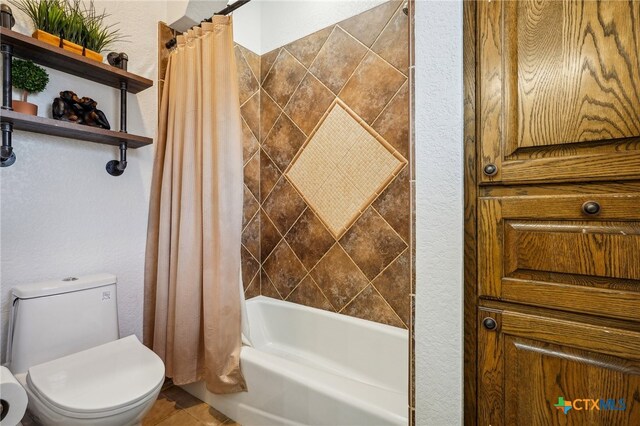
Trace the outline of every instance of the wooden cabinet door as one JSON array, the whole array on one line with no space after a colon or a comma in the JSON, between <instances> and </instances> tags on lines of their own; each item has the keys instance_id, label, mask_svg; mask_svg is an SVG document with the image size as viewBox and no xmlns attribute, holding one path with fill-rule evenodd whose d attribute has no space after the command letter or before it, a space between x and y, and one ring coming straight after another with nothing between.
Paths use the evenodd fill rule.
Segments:
<instances>
[{"instance_id":1,"label":"wooden cabinet door","mask_svg":"<svg viewBox=\"0 0 640 426\"><path fill-rule=\"evenodd\" d=\"M513 183L559 181L581 181L637 178L640 174L640 0L624 0L604 1L582 0L561 1L553 0L483 0L478 3L478 98L479 183L499 182ZM482 171L489 165L495 165L496 174L490 177Z\"/></svg>"},{"instance_id":2,"label":"wooden cabinet door","mask_svg":"<svg viewBox=\"0 0 640 426\"><path fill-rule=\"evenodd\" d=\"M494 299L581 313L586 313L620 319L640 321L640 194L623 194L509 196L511 197L484 197L479 199L478 214L478 293L480 298ZM587 203L595 203L599 209L594 215L584 212Z\"/></svg>"},{"instance_id":3,"label":"wooden cabinet door","mask_svg":"<svg viewBox=\"0 0 640 426\"><path fill-rule=\"evenodd\" d=\"M515 312L480 309L478 320L478 426L573 425L631 426L640 425L640 332L589 324L584 322ZM496 328L491 331L481 324L489 317L495 322ZM571 409L563 408L569 402Z\"/></svg>"}]
</instances>

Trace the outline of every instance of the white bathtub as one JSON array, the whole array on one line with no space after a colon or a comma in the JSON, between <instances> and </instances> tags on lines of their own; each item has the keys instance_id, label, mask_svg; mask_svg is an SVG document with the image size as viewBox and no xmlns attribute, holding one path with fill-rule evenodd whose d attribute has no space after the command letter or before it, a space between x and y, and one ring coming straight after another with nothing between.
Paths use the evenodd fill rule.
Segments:
<instances>
[{"instance_id":1,"label":"white bathtub","mask_svg":"<svg viewBox=\"0 0 640 426\"><path fill-rule=\"evenodd\" d=\"M231 395L215 395L207 391L202 382L184 386L186 390L244 426L283 425L319 425L342 426L407 425L408 404L408 331L402 329L261 296L248 300L247 305L253 347L242 347L241 366L250 391Z\"/></svg>"}]
</instances>

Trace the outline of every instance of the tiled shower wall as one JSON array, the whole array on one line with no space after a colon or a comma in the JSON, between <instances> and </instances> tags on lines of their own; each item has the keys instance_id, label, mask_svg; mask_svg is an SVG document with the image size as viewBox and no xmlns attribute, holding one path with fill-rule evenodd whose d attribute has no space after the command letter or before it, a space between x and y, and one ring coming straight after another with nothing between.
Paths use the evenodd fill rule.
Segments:
<instances>
[{"instance_id":1,"label":"tiled shower wall","mask_svg":"<svg viewBox=\"0 0 640 426\"><path fill-rule=\"evenodd\" d=\"M391 1L260 56L239 45L234 48L238 69L244 145L244 201L242 242L243 278L247 299L259 294L406 328L410 327L411 264L410 149L409 142L408 17L402 12L402 2ZM323 160L330 155L312 156L311 152L322 148L320 141L324 128L337 127L337 138L351 145L351 136L369 139L369 145L351 147L351 158L346 150L340 168ZM173 31L161 23L159 30L161 73L166 57L164 42L173 36ZM327 189L324 196L318 196L300 183L306 180ZM343 121L333 119L342 112Z\"/></svg>"},{"instance_id":2,"label":"tiled shower wall","mask_svg":"<svg viewBox=\"0 0 640 426\"><path fill-rule=\"evenodd\" d=\"M409 245L411 236L409 152L408 19L399 2L392 1L258 57L240 45L236 47L240 80L245 156L245 229L243 233L243 271L247 298L260 294L405 328L410 325L411 264ZM348 141L350 132L379 141L351 150L351 159L342 162L340 170L333 170L325 155L312 156L309 151L321 150L320 135L326 128L342 125L333 121L333 107L346 112L343 131L336 134ZM294 172L296 168L320 187L329 187L324 197L304 189ZM370 181L380 185L367 188Z\"/></svg>"}]
</instances>

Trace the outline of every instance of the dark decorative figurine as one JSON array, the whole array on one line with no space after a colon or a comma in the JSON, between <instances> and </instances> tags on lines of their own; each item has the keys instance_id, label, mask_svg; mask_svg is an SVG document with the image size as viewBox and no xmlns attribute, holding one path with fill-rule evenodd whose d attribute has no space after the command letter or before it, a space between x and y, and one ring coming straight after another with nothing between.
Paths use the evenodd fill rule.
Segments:
<instances>
[{"instance_id":1,"label":"dark decorative figurine","mask_svg":"<svg viewBox=\"0 0 640 426\"><path fill-rule=\"evenodd\" d=\"M59 97L54 99L52 106L52 115L54 119L88 125L89 126L110 129L110 125L104 113L97 109L97 102L90 98L86 97L80 98L72 91L61 91Z\"/></svg>"}]
</instances>

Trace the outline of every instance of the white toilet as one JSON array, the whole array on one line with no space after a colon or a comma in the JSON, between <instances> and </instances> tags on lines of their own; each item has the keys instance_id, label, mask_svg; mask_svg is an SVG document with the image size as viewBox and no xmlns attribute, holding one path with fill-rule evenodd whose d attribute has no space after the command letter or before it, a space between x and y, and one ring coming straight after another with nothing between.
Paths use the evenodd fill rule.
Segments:
<instances>
[{"instance_id":1,"label":"white toilet","mask_svg":"<svg viewBox=\"0 0 640 426\"><path fill-rule=\"evenodd\" d=\"M16 286L12 291L12 306L7 353L8 362L7 366L27 391L29 412L35 420L45 426L126 426L139 424L156 400L164 381L164 364L158 356L139 342L134 335L119 339L116 294L116 276L109 274L97 274L90 276Z\"/></svg>"}]
</instances>

